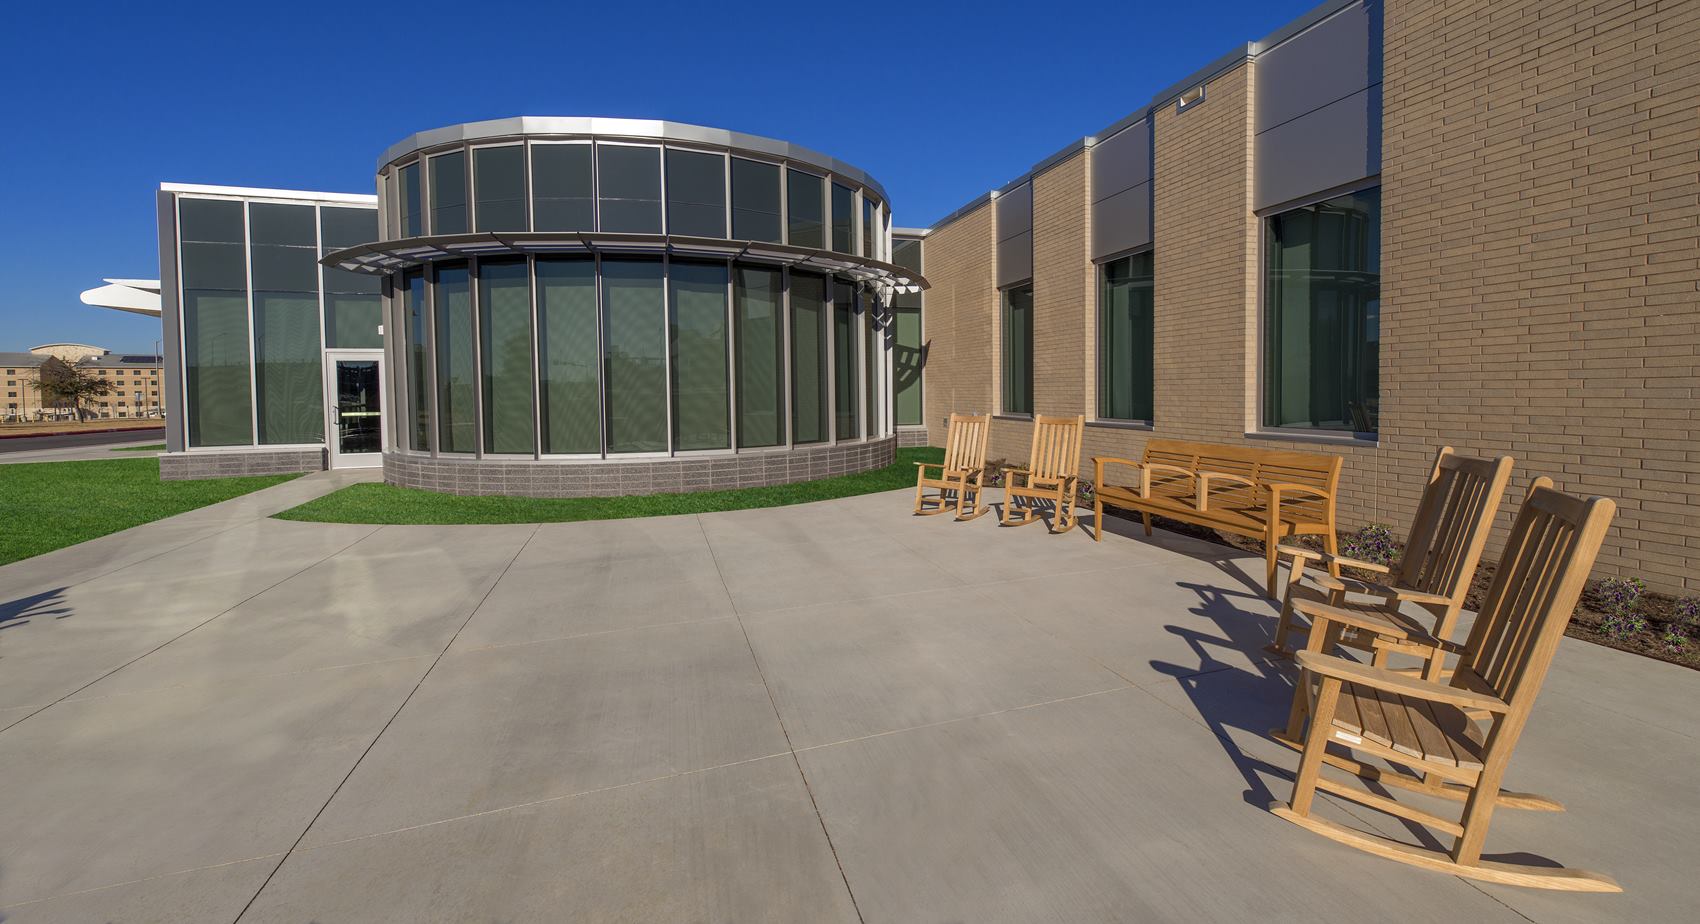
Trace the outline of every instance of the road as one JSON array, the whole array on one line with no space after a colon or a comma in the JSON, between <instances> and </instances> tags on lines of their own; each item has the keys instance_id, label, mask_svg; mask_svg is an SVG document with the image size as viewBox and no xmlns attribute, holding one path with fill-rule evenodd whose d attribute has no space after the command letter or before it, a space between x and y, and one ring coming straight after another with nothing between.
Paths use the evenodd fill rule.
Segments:
<instances>
[{"instance_id":1,"label":"road","mask_svg":"<svg viewBox=\"0 0 1700 924\"><path fill-rule=\"evenodd\" d=\"M105 458L120 458L136 455L132 453L112 453L109 448L116 446L157 444L164 442L164 428L138 430L60 434L33 437L0 439L0 462L66 461L76 459Z\"/></svg>"}]
</instances>

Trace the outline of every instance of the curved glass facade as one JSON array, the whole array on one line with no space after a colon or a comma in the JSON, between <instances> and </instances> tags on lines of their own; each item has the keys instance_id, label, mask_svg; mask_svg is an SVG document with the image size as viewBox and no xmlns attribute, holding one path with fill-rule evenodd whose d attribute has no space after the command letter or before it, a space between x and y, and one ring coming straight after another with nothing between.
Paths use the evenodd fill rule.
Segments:
<instances>
[{"instance_id":1,"label":"curved glass facade","mask_svg":"<svg viewBox=\"0 0 1700 924\"><path fill-rule=\"evenodd\" d=\"M517 459L635 458L724 453L862 441L891 435L887 309L875 287L838 269L889 256L889 215L882 194L824 162L767 156L742 148L656 139L522 135L445 143L405 153L380 171L385 243L420 238L419 257L388 269L389 368L395 449L438 457ZM760 243L832 252L828 266L796 266L794 253L751 259ZM499 240L504 232L559 232L566 247L519 246ZM440 246L445 235L486 235L475 247L452 253ZM637 235L609 246L604 235Z\"/></svg>"}]
</instances>

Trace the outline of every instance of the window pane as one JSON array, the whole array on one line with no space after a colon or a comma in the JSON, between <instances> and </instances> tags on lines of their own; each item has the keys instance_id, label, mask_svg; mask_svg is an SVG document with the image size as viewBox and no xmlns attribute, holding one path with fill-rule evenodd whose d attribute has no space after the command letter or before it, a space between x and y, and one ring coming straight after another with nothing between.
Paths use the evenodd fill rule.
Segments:
<instances>
[{"instance_id":1,"label":"window pane","mask_svg":"<svg viewBox=\"0 0 1700 924\"><path fill-rule=\"evenodd\" d=\"M435 290L435 339L438 429L438 447L440 452L475 452L477 447L477 431L474 334L469 271L465 265L438 268Z\"/></svg>"},{"instance_id":2,"label":"window pane","mask_svg":"<svg viewBox=\"0 0 1700 924\"><path fill-rule=\"evenodd\" d=\"M1378 428L1379 279L1380 190L1369 189L1269 217L1267 229L1266 304L1265 425L1374 433Z\"/></svg>"},{"instance_id":3,"label":"window pane","mask_svg":"<svg viewBox=\"0 0 1700 924\"><path fill-rule=\"evenodd\" d=\"M580 258L539 258L536 262L538 295L539 366L542 379L540 391L544 453L599 453L601 449L595 260Z\"/></svg>"},{"instance_id":4,"label":"window pane","mask_svg":"<svg viewBox=\"0 0 1700 924\"><path fill-rule=\"evenodd\" d=\"M841 253L854 253L853 246L854 192L850 188L834 183L831 190L832 232L832 243L831 250Z\"/></svg>"},{"instance_id":5,"label":"window pane","mask_svg":"<svg viewBox=\"0 0 1700 924\"><path fill-rule=\"evenodd\" d=\"M734 157L731 162L733 209L733 226L732 235L734 239L779 243L781 239L781 209L779 179L780 169L777 165L752 161Z\"/></svg>"},{"instance_id":6,"label":"window pane","mask_svg":"<svg viewBox=\"0 0 1700 924\"><path fill-rule=\"evenodd\" d=\"M738 265L735 272L736 349L738 374L737 394L739 447L775 446L784 443L783 340L781 314L781 275L779 271Z\"/></svg>"},{"instance_id":7,"label":"window pane","mask_svg":"<svg viewBox=\"0 0 1700 924\"><path fill-rule=\"evenodd\" d=\"M893 351L894 405L895 421L898 426L915 426L923 423L923 393L922 372L923 368L922 313L919 308L898 308L893 310L895 325Z\"/></svg>"},{"instance_id":8,"label":"window pane","mask_svg":"<svg viewBox=\"0 0 1700 924\"><path fill-rule=\"evenodd\" d=\"M538 231L589 231L595 229L594 181L592 158L592 147L588 144L536 144L531 148L533 211L534 229Z\"/></svg>"},{"instance_id":9,"label":"window pane","mask_svg":"<svg viewBox=\"0 0 1700 924\"><path fill-rule=\"evenodd\" d=\"M601 221L601 230L613 232L662 233L660 148L597 144L596 149Z\"/></svg>"},{"instance_id":10,"label":"window pane","mask_svg":"<svg viewBox=\"0 0 1700 924\"><path fill-rule=\"evenodd\" d=\"M467 198L464 152L458 152L429 158L431 214L430 233L435 235L465 233L468 229L466 202Z\"/></svg>"},{"instance_id":11,"label":"window pane","mask_svg":"<svg viewBox=\"0 0 1700 924\"><path fill-rule=\"evenodd\" d=\"M415 237L423 235L423 217L422 192L419 166L417 162L400 167L400 226L403 237Z\"/></svg>"},{"instance_id":12,"label":"window pane","mask_svg":"<svg viewBox=\"0 0 1700 924\"><path fill-rule=\"evenodd\" d=\"M323 440L323 390L320 347L316 216L314 206L255 203L249 205L251 272L253 289L254 380L259 444L315 443Z\"/></svg>"},{"instance_id":13,"label":"window pane","mask_svg":"<svg viewBox=\"0 0 1700 924\"><path fill-rule=\"evenodd\" d=\"M482 260L479 265L479 311L484 441L485 452L530 454L534 451L533 428L530 292L525 260Z\"/></svg>"},{"instance_id":14,"label":"window pane","mask_svg":"<svg viewBox=\"0 0 1700 924\"><path fill-rule=\"evenodd\" d=\"M1004 330L1003 369L1003 412L1011 414L1032 414L1032 352L1033 288L1029 285L1005 290L1003 324Z\"/></svg>"},{"instance_id":15,"label":"window pane","mask_svg":"<svg viewBox=\"0 0 1700 924\"><path fill-rule=\"evenodd\" d=\"M507 145L473 149L476 210L477 231L526 231L524 163L523 147L519 145Z\"/></svg>"},{"instance_id":16,"label":"window pane","mask_svg":"<svg viewBox=\"0 0 1700 924\"><path fill-rule=\"evenodd\" d=\"M727 267L723 264L672 263L669 271L672 302L671 336L674 445L680 450L729 448L730 444L727 345Z\"/></svg>"},{"instance_id":17,"label":"window pane","mask_svg":"<svg viewBox=\"0 0 1700 924\"><path fill-rule=\"evenodd\" d=\"M882 349L883 333L876 321L879 314L875 298L870 294L863 296L863 376L865 404L866 431L869 436L875 435L879 425L881 393L881 380L876 368Z\"/></svg>"},{"instance_id":18,"label":"window pane","mask_svg":"<svg viewBox=\"0 0 1700 924\"><path fill-rule=\"evenodd\" d=\"M409 270L404 275L400 293L405 331L404 360L407 372L407 402L412 424L409 428L409 447L418 451L429 451L430 413L429 372L430 356L428 344L427 304L425 283L421 271Z\"/></svg>"},{"instance_id":19,"label":"window pane","mask_svg":"<svg viewBox=\"0 0 1700 924\"><path fill-rule=\"evenodd\" d=\"M668 234L723 238L726 234L725 185L726 158L721 155L670 149L666 153L667 172Z\"/></svg>"},{"instance_id":20,"label":"window pane","mask_svg":"<svg viewBox=\"0 0 1700 924\"><path fill-rule=\"evenodd\" d=\"M916 274L924 274L923 264L923 244L918 239L893 240L890 260L893 264L912 271ZM922 296L920 292L902 293L893 296L891 303L893 307L904 308L920 308L922 303Z\"/></svg>"},{"instance_id":21,"label":"window pane","mask_svg":"<svg viewBox=\"0 0 1700 924\"><path fill-rule=\"evenodd\" d=\"M823 178L793 170L787 170L788 243L793 246L821 249L825 247L823 207Z\"/></svg>"},{"instance_id":22,"label":"window pane","mask_svg":"<svg viewBox=\"0 0 1700 924\"><path fill-rule=\"evenodd\" d=\"M820 442L827 439L826 318L826 281L823 277L793 272L790 287L793 432L797 444Z\"/></svg>"},{"instance_id":23,"label":"window pane","mask_svg":"<svg viewBox=\"0 0 1700 924\"><path fill-rule=\"evenodd\" d=\"M863 201L862 240L862 255L869 258L878 259L878 254L876 249L877 211L876 204L865 197Z\"/></svg>"},{"instance_id":24,"label":"window pane","mask_svg":"<svg viewBox=\"0 0 1700 924\"><path fill-rule=\"evenodd\" d=\"M602 264L604 350L608 446L609 453L666 451L668 447L665 304L662 263L655 261L604 260Z\"/></svg>"},{"instance_id":25,"label":"window pane","mask_svg":"<svg viewBox=\"0 0 1700 924\"><path fill-rule=\"evenodd\" d=\"M237 201L180 199L179 204L180 260L182 267L182 310L189 446L196 447L252 444L248 301L243 204Z\"/></svg>"},{"instance_id":26,"label":"window pane","mask_svg":"<svg viewBox=\"0 0 1700 924\"><path fill-rule=\"evenodd\" d=\"M844 440L859 437L858 412L857 369L858 365L856 297L853 288L846 283L835 281L833 285L833 329L832 333L835 427L836 439Z\"/></svg>"},{"instance_id":27,"label":"window pane","mask_svg":"<svg viewBox=\"0 0 1700 924\"><path fill-rule=\"evenodd\" d=\"M1154 327L1153 296L1153 255L1148 252L1112 261L1101 268L1099 335L1099 418L1150 422L1154 417L1153 398Z\"/></svg>"},{"instance_id":28,"label":"window pane","mask_svg":"<svg viewBox=\"0 0 1700 924\"><path fill-rule=\"evenodd\" d=\"M382 322L381 277L323 266L325 313L324 327L328 348L381 348L383 344L380 328ZM378 231L376 209L320 207L322 254L376 240Z\"/></svg>"}]
</instances>

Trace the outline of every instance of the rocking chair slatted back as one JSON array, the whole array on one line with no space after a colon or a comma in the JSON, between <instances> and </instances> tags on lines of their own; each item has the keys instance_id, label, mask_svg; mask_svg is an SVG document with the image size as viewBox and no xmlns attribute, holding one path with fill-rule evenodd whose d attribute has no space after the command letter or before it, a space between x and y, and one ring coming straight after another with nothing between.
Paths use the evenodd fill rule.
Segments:
<instances>
[{"instance_id":1,"label":"rocking chair slatted back","mask_svg":"<svg viewBox=\"0 0 1700 924\"><path fill-rule=\"evenodd\" d=\"M984 468L991 419L990 415L975 416L952 413L949 419L944 467L948 471L977 471Z\"/></svg>"},{"instance_id":2,"label":"rocking chair slatted back","mask_svg":"<svg viewBox=\"0 0 1700 924\"><path fill-rule=\"evenodd\" d=\"M1027 471L1033 479L1054 481L1059 479L1078 476L1079 458L1084 426L1084 416L1056 417L1035 415L1031 453Z\"/></svg>"},{"instance_id":3,"label":"rocking chair slatted back","mask_svg":"<svg viewBox=\"0 0 1700 924\"><path fill-rule=\"evenodd\" d=\"M1445 596L1460 603L1468 591L1513 466L1512 457L1494 459L1459 456L1449 446L1440 448L1418 507L1396 578L1396 586Z\"/></svg>"},{"instance_id":4,"label":"rocking chair slatted back","mask_svg":"<svg viewBox=\"0 0 1700 924\"><path fill-rule=\"evenodd\" d=\"M1513 707L1499 733L1519 727L1532 706L1616 509L1613 501L1602 497L1585 500L1552 490L1550 478L1536 479L1518 517L1483 607L1466 644L1467 655L1454 676L1454 686L1490 691Z\"/></svg>"}]
</instances>

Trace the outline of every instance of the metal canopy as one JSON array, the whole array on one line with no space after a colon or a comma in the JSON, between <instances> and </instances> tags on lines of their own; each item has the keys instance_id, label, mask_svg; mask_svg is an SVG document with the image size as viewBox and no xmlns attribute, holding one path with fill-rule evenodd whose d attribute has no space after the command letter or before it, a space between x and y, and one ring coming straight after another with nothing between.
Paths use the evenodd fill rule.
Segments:
<instances>
[{"instance_id":1,"label":"metal canopy","mask_svg":"<svg viewBox=\"0 0 1700 924\"><path fill-rule=\"evenodd\" d=\"M319 261L325 266L380 276L444 260L507 255L550 254L663 255L757 262L837 275L906 295L930 287L924 277L910 269L893 264L842 253L763 242L671 235L594 232L488 232L427 236L369 243L331 252Z\"/></svg>"}]
</instances>

